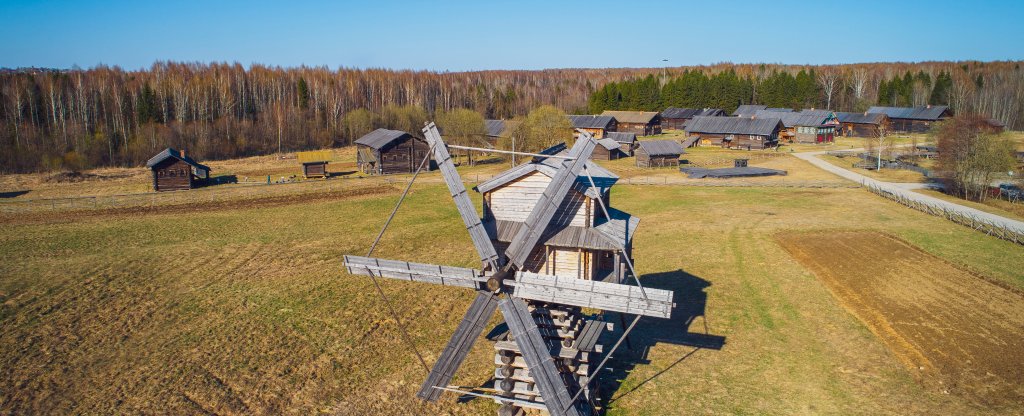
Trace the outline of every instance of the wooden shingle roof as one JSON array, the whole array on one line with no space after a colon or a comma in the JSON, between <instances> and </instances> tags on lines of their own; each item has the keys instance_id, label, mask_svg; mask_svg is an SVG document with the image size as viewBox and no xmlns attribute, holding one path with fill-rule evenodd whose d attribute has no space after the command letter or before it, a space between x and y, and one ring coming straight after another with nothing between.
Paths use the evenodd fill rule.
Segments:
<instances>
[{"instance_id":1,"label":"wooden shingle roof","mask_svg":"<svg viewBox=\"0 0 1024 416\"><path fill-rule=\"evenodd\" d=\"M619 143L624 144L631 144L637 140L636 133L618 132L607 132L605 138L614 140Z\"/></svg>"},{"instance_id":2,"label":"wooden shingle roof","mask_svg":"<svg viewBox=\"0 0 1024 416\"><path fill-rule=\"evenodd\" d=\"M725 134L758 135L768 136L774 133L783 126L781 119L777 117L751 118L744 117L696 117L687 122L684 130L690 133Z\"/></svg>"},{"instance_id":3,"label":"wooden shingle roof","mask_svg":"<svg viewBox=\"0 0 1024 416\"><path fill-rule=\"evenodd\" d=\"M209 172L210 168L207 166L199 163L186 155L183 156L178 150L171 148L167 148L149 159L146 164L147 167L151 168L164 161L170 158L174 158L183 161L194 168Z\"/></svg>"},{"instance_id":4,"label":"wooden shingle roof","mask_svg":"<svg viewBox=\"0 0 1024 416\"><path fill-rule=\"evenodd\" d=\"M837 112L836 115L839 122L843 123L864 124L879 125L883 123L887 117L885 114L879 113L863 113L841 112Z\"/></svg>"},{"instance_id":5,"label":"wooden shingle roof","mask_svg":"<svg viewBox=\"0 0 1024 416\"><path fill-rule=\"evenodd\" d=\"M764 105L741 105L731 114L734 116L746 117L750 117L754 115L758 110L764 110L768 107Z\"/></svg>"},{"instance_id":6,"label":"wooden shingle roof","mask_svg":"<svg viewBox=\"0 0 1024 416\"><path fill-rule=\"evenodd\" d=\"M610 124L615 120L612 116L598 115L569 115L568 117L573 128L605 129L609 128Z\"/></svg>"},{"instance_id":7,"label":"wooden shingle roof","mask_svg":"<svg viewBox=\"0 0 1024 416\"><path fill-rule=\"evenodd\" d=\"M645 153L651 156L678 155L684 153L682 146L677 142L673 140L646 140L638 142L639 148Z\"/></svg>"},{"instance_id":8,"label":"wooden shingle roof","mask_svg":"<svg viewBox=\"0 0 1024 416\"><path fill-rule=\"evenodd\" d=\"M880 113L885 114L892 119L904 119L934 121L939 120L948 110L948 106L934 105L935 106L913 107L891 107L875 106L868 109L867 113Z\"/></svg>"},{"instance_id":9,"label":"wooden shingle roof","mask_svg":"<svg viewBox=\"0 0 1024 416\"><path fill-rule=\"evenodd\" d=\"M602 113L602 116L610 116L615 118L620 123L629 123L646 124L651 123L654 118L659 116L659 112L633 111L617 111L607 110Z\"/></svg>"},{"instance_id":10,"label":"wooden shingle roof","mask_svg":"<svg viewBox=\"0 0 1024 416\"><path fill-rule=\"evenodd\" d=\"M411 136L408 132L379 128L359 138L355 143L361 145L365 145L378 151L392 142L406 136Z\"/></svg>"}]
</instances>

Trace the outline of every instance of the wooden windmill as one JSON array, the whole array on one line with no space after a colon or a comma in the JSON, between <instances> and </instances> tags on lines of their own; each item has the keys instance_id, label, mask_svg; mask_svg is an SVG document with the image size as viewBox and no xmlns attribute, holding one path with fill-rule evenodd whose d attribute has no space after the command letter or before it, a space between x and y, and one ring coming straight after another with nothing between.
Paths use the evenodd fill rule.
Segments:
<instances>
[{"instance_id":1,"label":"wooden windmill","mask_svg":"<svg viewBox=\"0 0 1024 416\"><path fill-rule=\"evenodd\" d=\"M349 273L468 288L477 291L477 295L417 394L422 399L435 402L444 391L460 391L449 387L452 378L496 310L500 309L509 330L505 339L497 343L495 395L485 395L503 404L499 414L515 414L524 408L542 409L553 415L588 415L594 413L588 385L623 338L608 351L600 365L593 366L594 342L605 324L583 317L579 311L583 307L643 316L669 318L673 306L672 292L617 283L535 273L527 269L528 260L543 241L559 228L557 214L560 206L573 189L579 189L581 178L595 183L585 167L597 141L584 132L567 154L534 154L534 161L545 158L551 174L550 182L504 249L494 244L471 201L450 157L447 147L432 122L423 129L428 144L482 263L481 269L462 268L356 256L345 256L345 265Z\"/></svg>"}]
</instances>

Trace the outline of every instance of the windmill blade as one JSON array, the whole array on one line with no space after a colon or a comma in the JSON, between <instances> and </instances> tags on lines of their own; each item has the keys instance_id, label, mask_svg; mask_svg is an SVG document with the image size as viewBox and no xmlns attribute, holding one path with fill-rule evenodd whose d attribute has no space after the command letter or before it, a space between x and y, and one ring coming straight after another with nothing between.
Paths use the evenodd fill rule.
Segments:
<instances>
[{"instance_id":1,"label":"windmill blade","mask_svg":"<svg viewBox=\"0 0 1024 416\"><path fill-rule=\"evenodd\" d=\"M509 261L508 268L514 265L516 269L522 269L529 255L544 233L565 197L572 187L584 165L589 158L596 144L591 135L585 132L580 132L580 136L570 151L568 155L574 159L562 161L560 167L545 190L508 248L505 253Z\"/></svg>"},{"instance_id":2,"label":"windmill blade","mask_svg":"<svg viewBox=\"0 0 1024 416\"><path fill-rule=\"evenodd\" d=\"M344 264L348 272L355 275L374 276L402 280L476 289L481 288L481 284L486 282L487 278L482 276L479 271L474 269L418 263L358 256L346 255L344 259Z\"/></svg>"},{"instance_id":3,"label":"windmill blade","mask_svg":"<svg viewBox=\"0 0 1024 416\"><path fill-rule=\"evenodd\" d=\"M483 226L477 212L468 196L466 188L457 172L446 147L435 124L431 122L422 130L429 145L433 150L433 155L462 219L465 224L475 247L483 263L490 265L492 270L497 270L500 265L498 255Z\"/></svg>"},{"instance_id":4,"label":"windmill blade","mask_svg":"<svg viewBox=\"0 0 1024 416\"><path fill-rule=\"evenodd\" d=\"M476 297L444 350L437 360L417 394L420 398L430 401L436 401L451 381L455 373L465 359L473 345L494 314L498 302L494 294L484 291L478 291Z\"/></svg>"},{"instance_id":5,"label":"windmill blade","mask_svg":"<svg viewBox=\"0 0 1024 416\"><path fill-rule=\"evenodd\" d=\"M538 301L593 308L624 313L662 318L670 318L673 306L673 291L658 289L646 288L646 297L639 287L621 284L524 272L517 272L513 282L507 282L513 287L512 296Z\"/></svg>"},{"instance_id":6,"label":"windmill blade","mask_svg":"<svg viewBox=\"0 0 1024 416\"><path fill-rule=\"evenodd\" d=\"M553 416L575 416L585 414L575 404L569 391L565 379L558 370L550 353L550 348L545 342L525 302L521 299L509 297L498 302L511 334L526 362L529 370L543 399L549 413Z\"/></svg>"}]
</instances>

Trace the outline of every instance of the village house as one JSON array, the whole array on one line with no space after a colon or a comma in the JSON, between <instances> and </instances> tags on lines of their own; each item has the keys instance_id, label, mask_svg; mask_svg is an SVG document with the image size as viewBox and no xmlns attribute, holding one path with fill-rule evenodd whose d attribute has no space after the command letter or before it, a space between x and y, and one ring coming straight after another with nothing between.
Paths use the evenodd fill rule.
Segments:
<instances>
[{"instance_id":1,"label":"village house","mask_svg":"<svg viewBox=\"0 0 1024 416\"><path fill-rule=\"evenodd\" d=\"M836 114L840 127L837 133L842 136L854 137L875 138L884 136L889 127L889 118L885 114L879 113L863 113L837 112Z\"/></svg>"},{"instance_id":2,"label":"village house","mask_svg":"<svg viewBox=\"0 0 1024 416\"><path fill-rule=\"evenodd\" d=\"M661 134L662 130L661 125L661 118L659 112L631 111L613 111L609 110L603 112L601 116L609 116L614 117L617 122L617 127L616 131L636 133L639 136L644 136Z\"/></svg>"},{"instance_id":3,"label":"village house","mask_svg":"<svg viewBox=\"0 0 1024 416\"><path fill-rule=\"evenodd\" d=\"M922 107L888 107L876 106L868 108L867 113L876 113L885 114L890 120L890 130L899 133L924 133L928 132L933 124L954 116L952 111L948 106L934 105L930 105Z\"/></svg>"},{"instance_id":4,"label":"village house","mask_svg":"<svg viewBox=\"0 0 1024 416\"><path fill-rule=\"evenodd\" d=\"M779 132L784 129L782 122L778 117L755 118L741 117L695 117L686 124L685 130L687 135L699 145L711 145L729 148L754 149L765 149L778 146Z\"/></svg>"},{"instance_id":5,"label":"village house","mask_svg":"<svg viewBox=\"0 0 1024 416\"><path fill-rule=\"evenodd\" d=\"M600 139L606 137L607 132L616 131L618 123L615 118L610 116L596 115L569 115L568 117L572 126L574 129L573 134L574 138L579 138L579 131L584 131L588 133L596 139Z\"/></svg>"},{"instance_id":6,"label":"village house","mask_svg":"<svg viewBox=\"0 0 1024 416\"><path fill-rule=\"evenodd\" d=\"M412 173L416 171L423 159L428 154L429 148L425 141L406 132L380 128L369 133L356 140L358 169L367 174L385 174ZM431 170L435 166L434 162L429 162L424 166L424 170Z\"/></svg>"},{"instance_id":7,"label":"village house","mask_svg":"<svg viewBox=\"0 0 1024 416\"><path fill-rule=\"evenodd\" d=\"M669 107L661 112L661 122L663 130L683 130L685 123L694 117L699 116L728 116L723 110L711 108L697 109Z\"/></svg>"},{"instance_id":8,"label":"village house","mask_svg":"<svg viewBox=\"0 0 1024 416\"><path fill-rule=\"evenodd\" d=\"M167 148L148 160L146 166L151 169L154 191L168 191L193 189L208 180L210 176L210 168L197 162L188 156L185 152L171 148Z\"/></svg>"},{"instance_id":9,"label":"village house","mask_svg":"<svg viewBox=\"0 0 1024 416\"><path fill-rule=\"evenodd\" d=\"M780 134L780 140L792 143L830 143L834 141L835 130L839 127L836 114L829 110L806 109L799 112L785 111L761 110L756 112L753 118L779 118L782 122L784 129Z\"/></svg>"}]
</instances>

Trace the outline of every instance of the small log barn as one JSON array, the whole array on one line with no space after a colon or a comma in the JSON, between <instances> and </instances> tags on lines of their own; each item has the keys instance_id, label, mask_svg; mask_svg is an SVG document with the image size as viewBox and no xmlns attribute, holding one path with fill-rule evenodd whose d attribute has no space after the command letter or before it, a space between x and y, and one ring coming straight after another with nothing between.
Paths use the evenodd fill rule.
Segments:
<instances>
[{"instance_id":1,"label":"small log barn","mask_svg":"<svg viewBox=\"0 0 1024 416\"><path fill-rule=\"evenodd\" d=\"M659 112L631 111L604 111L601 115L614 117L618 124L616 131L636 133L639 136L646 136L650 135L661 134L662 130L661 125L661 118Z\"/></svg>"},{"instance_id":2,"label":"small log barn","mask_svg":"<svg viewBox=\"0 0 1024 416\"><path fill-rule=\"evenodd\" d=\"M862 113L836 112L837 119L840 124L839 135L851 137L876 138L884 136L889 127L889 118L885 114L877 113Z\"/></svg>"},{"instance_id":3,"label":"small log barn","mask_svg":"<svg viewBox=\"0 0 1024 416\"><path fill-rule=\"evenodd\" d=\"M839 127L836 114L828 110L805 109L799 112L785 111L763 110L756 112L754 118L778 118L782 121L784 129L780 134L780 138L788 142L807 143L830 143L834 141L835 130Z\"/></svg>"},{"instance_id":4,"label":"small log barn","mask_svg":"<svg viewBox=\"0 0 1024 416\"><path fill-rule=\"evenodd\" d=\"M723 110L711 108L697 109L670 107L661 112L661 122L663 130L683 130L685 123L694 117L699 116L728 116Z\"/></svg>"},{"instance_id":5,"label":"small log barn","mask_svg":"<svg viewBox=\"0 0 1024 416\"><path fill-rule=\"evenodd\" d=\"M487 119L485 122L487 133L486 140L492 149L495 147L500 139L511 137L511 134L518 124L518 121L510 120L501 120Z\"/></svg>"},{"instance_id":6,"label":"small log barn","mask_svg":"<svg viewBox=\"0 0 1024 416\"><path fill-rule=\"evenodd\" d=\"M614 140L619 144L621 152L626 156L633 156L637 141L637 136L635 133L621 132L608 132L605 138Z\"/></svg>"},{"instance_id":7,"label":"small log barn","mask_svg":"<svg viewBox=\"0 0 1024 416\"><path fill-rule=\"evenodd\" d=\"M612 138L606 138L597 140L597 145L594 149L591 155L591 159L596 160L615 160L624 156L620 148L620 144Z\"/></svg>"},{"instance_id":8,"label":"small log barn","mask_svg":"<svg viewBox=\"0 0 1024 416\"><path fill-rule=\"evenodd\" d=\"M927 133L934 123L944 120L953 116L952 110L947 106L935 106L930 105L922 107L885 107L877 106L869 108L867 113L879 113L887 115L890 120L890 127L892 131L900 133Z\"/></svg>"},{"instance_id":9,"label":"small log barn","mask_svg":"<svg viewBox=\"0 0 1024 416\"><path fill-rule=\"evenodd\" d=\"M739 117L753 117L757 111L766 110L768 106L764 105L739 105L736 110L731 113L732 116Z\"/></svg>"},{"instance_id":10,"label":"small log barn","mask_svg":"<svg viewBox=\"0 0 1024 416\"><path fill-rule=\"evenodd\" d=\"M424 157L428 154L429 148L425 141L406 132L381 128L373 131L356 140L357 150L357 163L359 170L367 174L387 174L414 173ZM425 167L428 171L436 166L432 160Z\"/></svg>"},{"instance_id":11,"label":"small log barn","mask_svg":"<svg viewBox=\"0 0 1024 416\"><path fill-rule=\"evenodd\" d=\"M296 157L302 166L303 174L304 178L317 177L325 178L329 176L326 167L332 156L329 150L298 152Z\"/></svg>"},{"instance_id":12,"label":"small log barn","mask_svg":"<svg viewBox=\"0 0 1024 416\"><path fill-rule=\"evenodd\" d=\"M636 162L636 166L641 168L664 167L677 167L679 164L680 155L684 153L682 146L674 140L648 140L638 142L638 147L635 152Z\"/></svg>"},{"instance_id":13,"label":"small log barn","mask_svg":"<svg viewBox=\"0 0 1024 416\"><path fill-rule=\"evenodd\" d=\"M580 129L590 134L596 139L605 138L608 132L616 131L617 123L616 119L610 116L592 115L569 115L568 118L574 129L573 133L574 138L578 138Z\"/></svg>"},{"instance_id":14,"label":"small log barn","mask_svg":"<svg viewBox=\"0 0 1024 416\"><path fill-rule=\"evenodd\" d=\"M561 203L554 220L535 251L528 258L524 271L591 280L611 281L618 283L624 281L628 268L625 263L625 257L631 257L632 239L640 219L610 207L610 187L616 183L618 176L594 163L587 160L586 169L594 179L593 187L585 175L578 177L573 188ZM552 159L535 159L499 174L473 188L483 195L483 224L500 255L508 247L557 171L559 161ZM607 218L598 202L599 197L609 209Z\"/></svg>"},{"instance_id":15,"label":"small log barn","mask_svg":"<svg viewBox=\"0 0 1024 416\"><path fill-rule=\"evenodd\" d=\"M765 149L777 146L780 132L784 128L781 120L777 117L761 118L733 117L695 117L686 124L686 134L691 138L698 137L697 144L746 149Z\"/></svg>"},{"instance_id":16,"label":"small log barn","mask_svg":"<svg viewBox=\"0 0 1024 416\"><path fill-rule=\"evenodd\" d=\"M148 160L146 166L151 169L153 177L153 186L155 191L162 191L185 190L195 188L209 179L210 168L195 161L186 155L184 151L180 152L172 148L167 148Z\"/></svg>"}]
</instances>

